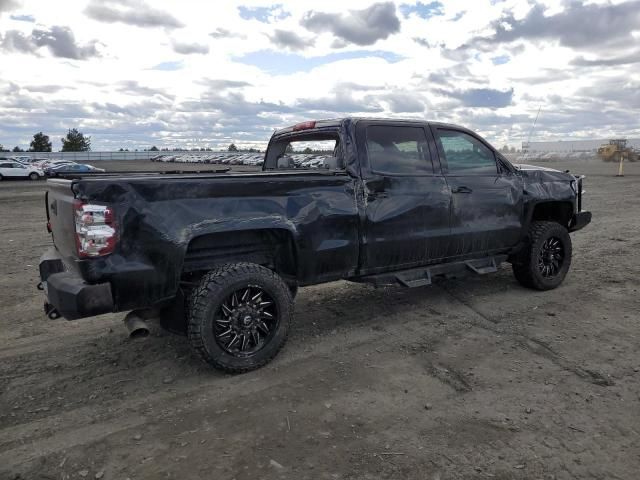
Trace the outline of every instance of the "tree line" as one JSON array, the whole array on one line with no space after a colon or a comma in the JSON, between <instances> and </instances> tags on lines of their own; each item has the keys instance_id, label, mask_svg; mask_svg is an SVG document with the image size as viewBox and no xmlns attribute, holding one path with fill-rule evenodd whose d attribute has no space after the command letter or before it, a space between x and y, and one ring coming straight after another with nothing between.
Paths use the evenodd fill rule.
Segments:
<instances>
[{"instance_id":1,"label":"tree line","mask_svg":"<svg viewBox=\"0 0 640 480\"><path fill-rule=\"evenodd\" d=\"M227 151L230 152L237 152L256 153L260 153L262 152L258 149L254 148L245 149L239 148L233 143L232 143L228 146Z\"/></svg>"},{"instance_id":2,"label":"tree line","mask_svg":"<svg viewBox=\"0 0 640 480\"><path fill-rule=\"evenodd\" d=\"M63 138L61 138L62 145L61 152L76 152L91 151L91 137L85 135L74 127L73 129L69 129L67 135ZM52 152L52 142L50 141L50 137L42 132L39 132L34 135L27 152ZM26 151L16 145L11 151L16 152L24 152ZM0 151L8 152L9 150L0 145Z\"/></svg>"},{"instance_id":3,"label":"tree line","mask_svg":"<svg viewBox=\"0 0 640 480\"><path fill-rule=\"evenodd\" d=\"M300 151L295 151L293 147L290 142L285 149L286 153L292 153L315 154L320 154L329 153L333 150L321 149L312 149L308 147ZM228 146L227 151L230 152L237 152L258 153L262 153L262 151L258 149L254 148L244 149L240 149L233 143Z\"/></svg>"},{"instance_id":4,"label":"tree line","mask_svg":"<svg viewBox=\"0 0 640 480\"><path fill-rule=\"evenodd\" d=\"M502 153L518 153L521 151L519 150L518 150L514 147L510 147L506 145L503 146L503 147L498 150Z\"/></svg>"},{"instance_id":5,"label":"tree line","mask_svg":"<svg viewBox=\"0 0 640 480\"><path fill-rule=\"evenodd\" d=\"M68 130L67 135L61 139L62 145L61 152L82 152L91 150L91 137L86 135L74 128ZM0 152L52 152L52 143L49 136L41 132L34 134L28 150L25 150L16 145L12 150L6 149L0 143ZM214 151L211 147L191 148L169 148L165 147L160 149L154 145L150 148L142 151L151 151L155 152L164 151L182 151L186 152L191 151L209 152ZM233 152L261 153L261 150L255 148L243 149L238 147L232 143L227 150ZM119 152L128 152L130 149L120 148ZM306 149L310 151L305 153L312 153L310 149Z\"/></svg>"}]
</instances>

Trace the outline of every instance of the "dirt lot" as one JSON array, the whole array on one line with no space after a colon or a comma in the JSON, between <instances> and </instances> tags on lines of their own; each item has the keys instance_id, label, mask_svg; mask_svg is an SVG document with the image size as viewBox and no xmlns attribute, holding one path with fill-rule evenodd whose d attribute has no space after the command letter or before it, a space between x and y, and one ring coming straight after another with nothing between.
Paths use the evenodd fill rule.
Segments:
<instances>
[{"instance_id":1,"label":"dirt lot","mask_svg":"<svg viewBox=\"0 0 640 480\"><path fill-rule=\"evenodd\" d=\"M2 271L0 282L0 479L159 479L272 479L447 479L451 478L546 479L638 479L640 462L640 163L628 165L625 178L614 178L614 165L575 161L544 164L587 174L585 207L593 211L594 222L574 236L574 263L566 282L557 290L543 293L526 290L516 283L507 264L495 275L444 282L428 288L376 290L368 286L340 282L301 290L296 301L297 316L289 343L275 361L263 369L240 376L226 376L208 368L190 353L186 340L155 327L149 339L129 341L119 314L72 322L46 320L42 312L42 295L36 290L38 257L50 242L45 230L43 203L44 182L1 182L0 187L0 236Z\"/></svg>"}]
</instances>

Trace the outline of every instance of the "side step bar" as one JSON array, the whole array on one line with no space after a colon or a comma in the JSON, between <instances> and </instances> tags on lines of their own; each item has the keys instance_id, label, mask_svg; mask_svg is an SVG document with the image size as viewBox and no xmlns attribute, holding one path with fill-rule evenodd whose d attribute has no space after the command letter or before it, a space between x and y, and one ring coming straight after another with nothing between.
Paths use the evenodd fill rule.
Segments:
<instances>
[{"instance_id":1,"label":"side step bar","mask_svg":"<svg viewBox=\"0 0 640 480\"><path fill-rule=\"evenodd\" d=\"M431 278L431 272L427 269L416 272L412 271L398 272L396 275L396 280L402 285L409 288L412 288L430 285L432 283Z\"/></svg>"},{"instance_id":2,"label":"side step bar","mask_svg":"<svg viewBox=\"0 0 640 480\"><path fill-rule=\"evenodd\" d=\"M433 277L440 276L461 276L471 272L480 275L497 272L499 265L507 259L508 255L497 255L485 258L445 263L430 266L372 275L354 278L349 280L360 283L369 283L377 287L382 286L400 285L405 287L412 288L431 285Z\"/></svg>"},{"instance_id":3,"label":"side step bar","mask_svg":"<svg viewBox=\"0 0 640 480\"><path fill-rule=\"evenodd\" d=\"M469 269L476 273L481 275L491 273L497 272L497 266L495 257L491 257L489 258L465 261L465 264Z\"/></svg>"}]
</instances>

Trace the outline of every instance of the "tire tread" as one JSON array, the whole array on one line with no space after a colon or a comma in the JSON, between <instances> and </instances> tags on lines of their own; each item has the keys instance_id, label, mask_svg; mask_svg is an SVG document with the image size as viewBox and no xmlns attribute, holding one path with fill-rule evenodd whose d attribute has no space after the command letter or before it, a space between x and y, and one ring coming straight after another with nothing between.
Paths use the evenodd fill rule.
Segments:
<instances>
[{"instance_id":1,"label":"tire tread","mask_svg":"<svg viewBox=\"0 0 640 480\"><path fill-rule=\"evenodd\" d=\"M533 221L529 229L526 245L512 264L512 269L515 277L520 284L528 288L539 290L548 290L557 286L550 286L544 283L535 272L532 265L533 261L533 256L538 253L535 247L543 237L547 235L550 230L559 227L564 228L561 224L551 221ZM565 246L567 257L565 261L569 262L569 267L571 260L571 243L569 238L569 244Z\"/></svg>"},{"instance_id":2,"label":"tire tread","mask_svg":"<svg viewBox=\"0 0 640 480\"><path fill-rule=\"evenodd\" d=\"M187 335L192 348L202 359L216 368L229 373L244 373L262 367L271 361L279 352L286 342L293 311L293 302L288 287L277 273L265 267L253 263L243 262L242 263L224 264L210 271L203 276L199 284L192 292L189 300L188 331ZM279 320L287 323L284 336L277 347L267 356L251 366L235 367L222 362L208 352L204 345L202 327L207 306L209 296L221 290L235 279L248 275L252 275L257 277L266 276L282 289L288 300L288 314Z\"/></svg>"}]
</instances>

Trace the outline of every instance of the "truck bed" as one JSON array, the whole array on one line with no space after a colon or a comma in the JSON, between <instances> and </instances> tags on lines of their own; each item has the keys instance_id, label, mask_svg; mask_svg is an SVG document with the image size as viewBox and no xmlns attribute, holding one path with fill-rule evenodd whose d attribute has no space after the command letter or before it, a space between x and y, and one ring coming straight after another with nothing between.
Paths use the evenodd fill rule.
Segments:
<instances>
[{"instance_id":1,"label":"truck bed","mask_svg":"<svg viewBox=\"0 0 640 480\"><path fill-rule=\"evenodd\" d=\"M359 246L358 229L358 210L355 199L354 179L344 172L313 170L278 170L278 171L206 173L181 172L177 173L90 174L49 180L46 200L48 219L56 251L67 270L73 271L88 284L111 282L114 286L115 309L122 310L139 305L141 296L149 305L175 296L183 268L197 268L199 262L247 248L256 239L243 234L246 230L263 232L266 239L278 239L301 248L292 253L297 260L291 273L302 285L307 281L332 280L342 275L352 275L357 267ZM109 206L112 210L118 238L114 252L98 258L80 258L77 252L75 214L79 203Z\"/></svg>"}]
</instances>

